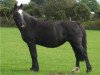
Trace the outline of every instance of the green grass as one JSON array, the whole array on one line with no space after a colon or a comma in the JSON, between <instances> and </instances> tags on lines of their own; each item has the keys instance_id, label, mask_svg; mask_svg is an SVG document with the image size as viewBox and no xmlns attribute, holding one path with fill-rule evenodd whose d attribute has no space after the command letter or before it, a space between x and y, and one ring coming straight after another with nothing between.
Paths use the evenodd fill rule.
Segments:
<instances>
[{"instance_id":1,"label":"green grass","mask_svg":"<svg viewBox=\"0 0 100 75\"><path fill-rule=\"evenodd\" d=\"M22 41L20 34L17 28L0 28L0 60L0 75L76 75L76 74L71 74L71 70L72 70L75 64L75 59L74 54L71 47L68 42L61 46L57 48L46 48L41 46L37 46L38 58L39 63L40 67L40 71L36 73L29 70L29 69L31 66L31 60L28 48L26 44ZM88 48L88 53L93 70L89 75L96 75L100 74L100 31L88 30L87 30ZM77 74L77 75L86 75L86 70L85 63L83 62L81 62L81 72Z\"/></svg>"}]
</instances>

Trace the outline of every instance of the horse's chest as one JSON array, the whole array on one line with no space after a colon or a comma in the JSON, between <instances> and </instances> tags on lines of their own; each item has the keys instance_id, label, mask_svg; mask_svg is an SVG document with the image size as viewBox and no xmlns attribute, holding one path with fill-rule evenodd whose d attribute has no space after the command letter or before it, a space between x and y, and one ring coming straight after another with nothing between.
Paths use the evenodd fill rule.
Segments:
<instances>
[{"instance_id":1,"label":"horse's chest","mask_svg":"<svg viewBox=\"0 0 100 75\"><path fill-rule=\"evenodd\" d=\"M29 30L31 31L29 31L25 29L26 30L22 29L24 30L21 30L21 34L23 39L25 40L23 41L27 41L34 40L35 36L35 32L34 34L33 31Z\"/></svg>"}]
</instances>

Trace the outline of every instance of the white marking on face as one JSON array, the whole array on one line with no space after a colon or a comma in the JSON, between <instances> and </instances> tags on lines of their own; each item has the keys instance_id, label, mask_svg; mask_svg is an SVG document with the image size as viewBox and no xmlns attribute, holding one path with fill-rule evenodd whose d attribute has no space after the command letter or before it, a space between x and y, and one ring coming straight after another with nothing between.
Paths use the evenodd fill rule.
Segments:
<instances>
[{"instance_id":1,"label":"white marking on face","mask_svg":"<svg viewBox=\"0 0 100 75\"><path fill-rule=\"evenodd\" d=\"M20 26L23 28L26 26L24 25Z\"/></svg>"},{"instance_id":2,"label":"white marking on face","mask_svg":"<svg viewBox=\"0 0 100 75\"><path fill-rule=\"evenodd\" d=\"M19 9L18 12L20 14L22 21L22 26L20 27L24 28L25 27L24 23L23 14L23 10Z\"/></svg>"},{"instance_id":3,"label":"white marking on face","mask_svg":"<svg viewBox=\"0 0 100 75\"><path fill-rule=\"evenodd\" d=\"M21 16L23 11L21 9L20 8L18 11L18 12Z\"/></svg>"}]
</instances>

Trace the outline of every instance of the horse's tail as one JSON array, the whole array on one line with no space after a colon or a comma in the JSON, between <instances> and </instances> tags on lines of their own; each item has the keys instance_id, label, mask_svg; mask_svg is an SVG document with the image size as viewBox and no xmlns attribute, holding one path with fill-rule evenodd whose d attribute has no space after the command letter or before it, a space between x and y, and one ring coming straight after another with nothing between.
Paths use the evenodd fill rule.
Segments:
<instances>
[{"instance_id":1,"label":"horse's tail","mask_svg":"<svg viewBox=\"0 0 100 75\"><path fill-rule=\"evenodd\" d=\"M87 41L85 29L82 25L78 24L82 32L83 36L82 37L82 41L83 51L81 56L80 57L81 62L82 61L86 59L87 57Z\"/></svg>"},{"instance_id":2,"label":"horse's tail","mask_svg":"<svg viewBox=\"0 0 100 75\"><path fill-rule=\"evenodd\" d=\"M87 51L87 41L85 29L83 27L83 32L82 43L83 46L85 51Z\"/></svg>"},{"instance_id":3,"label":"horse's tail","mask_svg":"<svg viewBox=\"0 0 100 75\"><path fill-rule=\"evenodd\" d=\"M85 51L87 51L87 40L86 36L87 38L85 28L81 25L80 24L78 21L77 23L79 26L81 30L83 35L82 40L82 46L83 46Z\"/></svg>"},{"instance_id":4,"label":"horse's tail","mask_svg":"<svg viewBox=\"0 0 100 75\"><path fill-rule=\"evenodd\" d=\"M82 39L82 43L84 54L85 58L84 61L87 57L87 40L85 28L81 26L82 30L81 28L83 35Z\"/></svg>"}]
</instances>

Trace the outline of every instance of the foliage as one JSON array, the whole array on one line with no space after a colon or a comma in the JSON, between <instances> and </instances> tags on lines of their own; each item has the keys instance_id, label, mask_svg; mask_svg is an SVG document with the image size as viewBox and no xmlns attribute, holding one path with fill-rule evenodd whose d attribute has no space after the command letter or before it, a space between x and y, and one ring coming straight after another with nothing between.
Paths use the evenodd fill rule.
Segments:
<instances>
[{"instance_id":1,"label":"foliage","mask_svg":"<svg viewBox=\"0 0 100 75\"><path fill-rule=\"evenodd\" d=\"M100 19L98 19L94 20L92 22L92 20L84 22L83 21L83 25L84 25L86 29L91 29L100 30Z\"/></svg>"},{"instance_id":2,"label":"foliage","mask_svg":"<svg viewBox=\"0 0 100 75\"><path fill-rule=\"evenodd\" d=\"M57 2L62 1L60 0L32 0L30 1L34 2L39 5L47 4L47 2L52 2L50 1L54 2ZM62 0L63 1L64 1L68 4L65 4L69 7L73 6L76 2L76 0Z\"/></svg>"},{"instance_id":3,"label":"foliage","mask_svg":"<svg viewBox=\"0 0 100 75\"><path fill-rule=\"evenodd\" d=\"M0 9L0 13L1 23L3 25L0 25L1 26L7 26L5 25L9 26L14 25L14 22L12 18L12 7L14 6L15 2L15 0L2 0L1 2L0 0L0 5L1 5Z\"/></svg>"},{"instance_id":4,"label":"foliage","mask_svg":"<svg viewBox=\"0 0 100 75\"><path fill-rule=\"evenodd\" d=\"M74 5L73 8L74 15L72 17L74 20L83 21L89 20L90 18L90 10L86 4L80 3L78 3Z\"/></svg>"},{"instance_id":5,"label":"foliage","mask_svg":"<svg viewBox=\"0 0 100 75\"><path fill-rule=\"evenodd\" d=\"M71 17L75 16L73 9L75 5L73 7L67 8L66 7L65 11L67 18L73 18Z\"/></svg>"},{"instance_id":6,"label":"foliage","mask_svg":"<svg viewBox=\"0 0 100 75\"><path fill-rule=\"evenodd\" d=\"M5 17L1 17L0 20L1 18L1 22L0 27L16 27L15 22L14 22L12 17L10 18Z\"/></svg>"},{"instance_id":7,"label":"foliage","mask_svg":"<svg viewBox=\"0 0 100 75\"><path fill-rule=\"evenodd\" d=\"M15 1L16 0L2 0L0 3L1 3L0 12L1 16L2 16L6 17L4 16L9 17L11 16L11 12L13 5L14 7Z\"/></svg>"},{"instance_id":8,"label":"foliage","mask_svg":"<svg viewBox=\"0 0 100 75\"><path fill-rule=\"evenodd\" d=\"M81 2L87 4L87 6L92 10L90 11L96 12L94 11L98 10L99 4L96 0L81 0Z\"/></svg>"},{"instance_id":9,"label":"foliage","mask_svg":"<svg viewBox=\"0 0 100 75\"><path fill-rule=\"evenodd\" d=\"M74 3L76 2L72 1L72 6L69 0L68 1L64 0L55 0L51 1L53 0L50 1L48 0L44 8L44 14L45 14L47 18L52 19L58 19L56 20L61 19L67 19L72 18L72 20L79 21L83 21L91 19L90 18L90 10L87 5L80 2L78 3ZM59 15L58 13L59 11Z\"/></svg>"},{"instance_id":10,"label":"foliage","mask_svg":"<svg viewBox=\"0 0 100 75\"><path fill-rule=\"evenodd\" d=\"M69 4L72 6L73 4L72 5L69 3L68 5L68 1L65 0L48 0L48 1L47 0L45 6L44 6L44 13L46 15L47 18L52 19L53 18L53 19L57 19L58 20L58 19L66 19L66 16L68 16L66 15L66 9L70 7ZM70 2L70 1L69 2Z\"/></svg>"},{"instance_id":11,"label":"foliage","mask_svg":"<svg viewBox=\"0 0 100 75\"><path fill-rule=\"evenodd\" d=\"M43 0L32 0L30 1L34 2L39 5L43 5L45 1Z\"/></svg>"},{"instance_id":12,"label":"foliage","mask_svg":"<svg viewBox=\"0 0 100 75\"><path fill-rule=\"evenodd\" d=\"M0 12L0 16L3 17L3 16L10 17L11 15L11 9L7 7L1 7Z\"/></svg>"},{"instance_id":13,"label":"foliage","mask_svg":"<svg viewBox=\"0 0 100 75\"><path fill-rule=\"evenodd\" d=\"M4 7L12 8L14 6L15 2L15 0L2 0L1 3Z\"/></svg>"},{"instance_id":14,"label":"foliage","mask_svg":"<svg viewBox=\"0 0 100 75\"><path fill-rule=\"evenodd\" d=\"M65 0L66 2L67 9L68 8L70 8L77 3L76 0Z\"/></svg>"},{"instance_id":15,"label":"foliage","mask_svg":"<svg viewBox=\"0 0 100 75\"><path fill-rule=\"evenodd\" d=\"M76 0L32 0L30 4L28 5L23 5L25 6L24 9L27 13L33 16L38 17L41 19L44 19L42 20L46 19L49 20L47 19L54 20L66 20L71 19L77 21L83 21L81 22L88 20L89 20L90 16L90 7L88 7L88 4L86 6L86 3L90 3L89 2L89 1L93 1L95 0L81 0L81 2L77 3ZM12 7L14 6L15 2L15 0L4 0L0 1L1 6L0 9L0 13L2 26L6 25L11 26L15 26L12 24L14 24L12 16ZM100 6L99 4L98 11L96 8L95 13L96 13L95 16L96 18L100 18ZM92 6L94 10L94 7L93 7L96 4L93 4L93 6Z\"/></svg>"},{"instance_id":16,"label":"foliage","mask_svg":"<svg viewBox=\"0 0 100 75\"><path fill-rule=\"evenodd\" d=\"M33 16L40 16L41 14L40 10L36 3L35 2L31 2L31 4L30 2L28 6L27 4L24 8L24 10L28 13Z\"/></svg>"},{"instance_id":17,"label":"foliage","mask_svg":"<svg viewBox=\"0 0 100 75\"><path fill-rule=\"evenodd\" d=\"M95 16L96 18L100 18L100 5L99 4L99 9L97 11L96 9Z\"/></svg>"},{"instance_id":18,"label":"foliage","mask_svg":"<svg viewBox=\"0 0 100 75\"><path fill-rule=\"evenodd\" d=\"M55 19L58 20L65 20L66 19L66 15L64 10L60 10L61 11L57 11L55 14Z\"/></svg>"}]
</instances>

